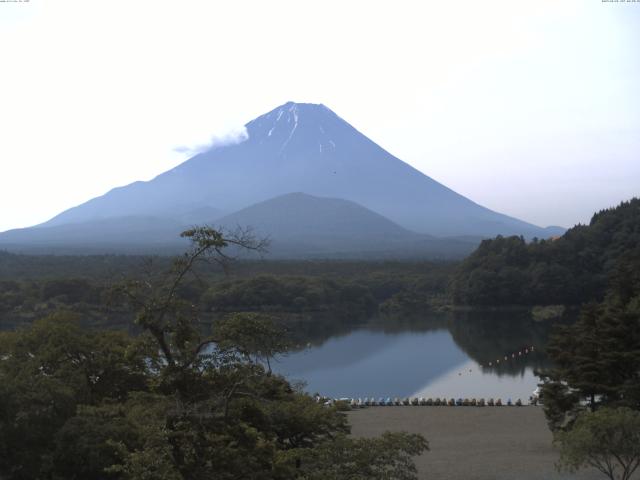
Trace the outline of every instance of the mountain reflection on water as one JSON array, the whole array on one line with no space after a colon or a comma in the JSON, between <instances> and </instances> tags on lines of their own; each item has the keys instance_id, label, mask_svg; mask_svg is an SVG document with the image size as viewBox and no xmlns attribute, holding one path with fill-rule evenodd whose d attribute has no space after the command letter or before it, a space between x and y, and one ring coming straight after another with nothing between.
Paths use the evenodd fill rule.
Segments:
<instances>
[{"instance_id":1,"label":"mountain reflection on water","mask_svg":"<svg viewBox=\"0 0 640 480\"><path fill-rule=\"evenodd\" d=\"M533 370L549 366L543 352L551 327L551 323L538 323L512 313L474 313L436 314L398 318L379 317L365 323L355 324L337 323L333 330L324 322L310 324L306 339L308 347L278 359L274 369L292 381L304 381L308 392L334 397L424 396L429 397L496 397L526 400L539 382Z\"/></svg>"}]
</instances>

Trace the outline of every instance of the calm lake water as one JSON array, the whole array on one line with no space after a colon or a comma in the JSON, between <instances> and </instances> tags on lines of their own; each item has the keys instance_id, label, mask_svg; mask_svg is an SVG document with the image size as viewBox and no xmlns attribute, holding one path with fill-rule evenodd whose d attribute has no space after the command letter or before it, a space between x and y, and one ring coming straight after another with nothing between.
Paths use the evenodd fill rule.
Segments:
<instances>
[{"instance_id":1,"label":"calm lake water","mask_svg":"<svg viewBox=\"0 0 640 480\"><path fill-rule=\"evenodd\" d=\"M452 397L496 397L527 400L540 381L533 371L548 365L543 353L550 328L549 324L540 324L507 315L466 314L413 319L409 322L376 321L354 326L334 334L328 333L324 339L315 342L306 348L279 359L273 368L291 381L304 381L308 392L333 397Z\"/></svg>"}]
</instances>

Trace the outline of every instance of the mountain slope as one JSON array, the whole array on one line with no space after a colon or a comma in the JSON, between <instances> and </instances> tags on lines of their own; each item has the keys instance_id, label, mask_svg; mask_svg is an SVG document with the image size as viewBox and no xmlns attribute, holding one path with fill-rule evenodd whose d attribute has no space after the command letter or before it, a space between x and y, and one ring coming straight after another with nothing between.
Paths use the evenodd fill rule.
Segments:
<instances>
[{"instance_id":1,"label":"mountain slope","mask_svg":"<svg viewBox=\"0 0 640 480\"><path fill-rule=\"evenodd\" d=\"M477 245L478 239L442 239L408 231L384 217L348 200L316 197L301 193L291 193L261 202L224 217L215 222L206 222L226 231L232 231L238 228L251 228L255 236L271 240L266 258L432 258L449 259L460 258L470 253ZM8 231L0 235L0 247L25 253L104 253L108 252L129 253L178 253L186 247L186 242L178 234L193 224L146 216L129 216L97 219L88 221ZM207 209L194 215L207 215L216 213ZM236 252L246 257L248 252Z\"/></svg>"},{"instance_id":2,"label":"mountain slope","mask_svg":"<svg viewBox=\"0 0 640 480\"><path fill-rule=\"evenodd\" d=\"M174 252L185 248L187 243L178 236L186 229L183 224L169 219L146 216L127 216L92 220L84 222L11 230L0 234L0 248L27 253L83 253L149 253Z\"/></svg>"},{"instance_id":3,"label":"mountain slope","mask_svg":"<svg viewBox=\"0 0 640 480\"><path fill-rule=\"evenodd\" d=\"M385 257L419 257L458 258L471 252L478 242L441 239L408 231L384 217L353 202L340 199L314 197L303 193L290 193L256 204L220 219L217 224L225 229L250 226L256 236L270 238L269 255L274 257L370 257L374 254Z\"/></svg>"},{"instance_id":4,"label":"mountain slope","mask_svg":"<svg viewBox=\"0 0 640 480\"><path fill-rule=\"evenodd\" d=\"M363 238L367 236L378 238L382 236L395 239L413 238L417 236L380 215L352 202L340 199L316 197L302 193L290 193L253 205L218 220L218 223L227 227L247 225L262 233L272 236L287 237L305 237L314 238L327 236L333 238Z\"/></svg>"},{"instance_id":5,"label":"mountain slope","mask_svg":"<svg viewBox=\"0 0 640 480\"><path fill-rule=\"evenodd\" d=\"M489 210L452 191L388 153L323 105L299 104L290 102L246 124L248 138L241 143L215 147L194 157L148 182L138 182L119 188L62 213L45 225L59 225L108 217L139 215L176 217L201 208L214 208L224 212L231 212L268 199L291 192L302 192L312 195L350 200L370 209L411 230L439 236L487 236L512 234L545 237L552 233L536 226Z\"/></svg>"}]
</instances>

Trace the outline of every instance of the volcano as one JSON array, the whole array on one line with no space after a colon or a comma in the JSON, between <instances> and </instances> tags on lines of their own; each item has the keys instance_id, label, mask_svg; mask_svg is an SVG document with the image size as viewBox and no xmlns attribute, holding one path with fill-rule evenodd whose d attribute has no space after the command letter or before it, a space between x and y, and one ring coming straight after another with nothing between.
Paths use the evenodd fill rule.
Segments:
<instances>
[{"instance_id":1,"label":"volcano","mask_svg":"<svg viewBox=\"0 0 640 480\"><path fill-rule=\"evenodd\" d=\"M99 224L108 229L110 238L118 235L119 218L129 227L122 233L131 232L131 224L139 217L152 224L153 244L162 243L165 232L176 230L175 225L210 224L254 205L266 203L260 210L265 218L277 219L282 202L266 201L295 192L330 201L322 208L325 213L334 205L336 216L340 217L341 210L335 200L343 200L367 210L388 228L391 223L404 231L435 237L464 237L477 239L501 234L545 238L562 232L557 227L543 228L488 209L455 192L395 157L361 133L324 105L289 102L247 123L245 135L237 143L214 146L147 182L137 182L118 188L61 213L47 222L36 227L0 234L0 245L47 245L47 231L54 232L56 246L67 243L64 232L68 230L71 242L83 228L94 229ZM345 227L343 218L335 224L335 232L323 231L329 236L340 237L338 226ZM270 230L270 226L253 218L260 228ZM365 223L352 219L355 225L371 225L372 216ZM137 232L137 243L146 241L144 233ZM270 207L274 209L267 214L265 209ZM163 228L163 221L172 228Z\"/></svg>"}]
</instances>

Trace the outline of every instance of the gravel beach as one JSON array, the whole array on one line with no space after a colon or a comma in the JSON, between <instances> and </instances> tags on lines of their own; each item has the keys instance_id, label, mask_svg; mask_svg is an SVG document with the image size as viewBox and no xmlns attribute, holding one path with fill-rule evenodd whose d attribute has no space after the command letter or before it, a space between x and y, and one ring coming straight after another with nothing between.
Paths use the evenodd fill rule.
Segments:
<instances>
[{"instance_id":1,"label":"gravel beach","mask_svg":"<svg viewBox=\"0 0 640 480\"><path fill-rule=\"evenodd\" d=\"M548 480L567 479L594 480L606 478L596 470L586 470L573 474L559 474L554 467L559 455L552 446L552 436L547 427L542 408L538 407L415 407L370 407L348 412L353 436L376 436L387 430L420 433L426 437L430 445L430 451L416 459L420 479L483 480Z\"/></svg>"}]
</instances>

